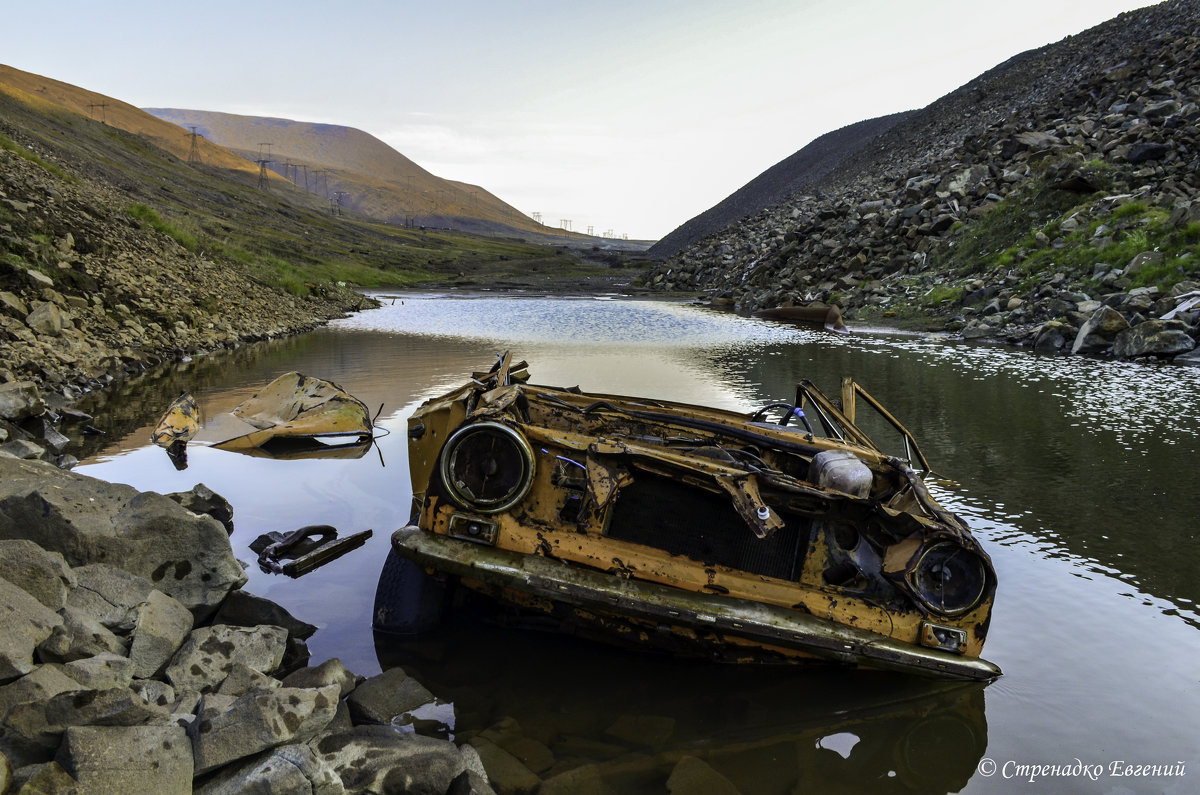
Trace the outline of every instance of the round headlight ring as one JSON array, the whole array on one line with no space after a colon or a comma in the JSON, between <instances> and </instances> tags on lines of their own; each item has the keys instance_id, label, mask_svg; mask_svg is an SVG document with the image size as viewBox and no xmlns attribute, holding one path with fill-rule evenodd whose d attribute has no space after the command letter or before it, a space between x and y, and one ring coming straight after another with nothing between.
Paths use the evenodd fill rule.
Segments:
<instances>
[{"instance_id":1,"label":"round headlight ring","mask_svg":"<svg viewBox=\"0 0 1200 795\"><path fill-rule=\"evenodd\" d=\"M910 583L917 598L930 609L944 615L957 615L967 612L979 603L986 589L988 576L986 563L980 556L956 543L949 541L942 541L932 545L922 553L909 578Z\"/></svg>"},{"instance_id":2,"label":"round headlight ring","mask_svg":"<svg viewBox=\"0 0 1200 795\"><path fill-rule=\"evenodd\" d=\"M454 432L443 447L440 458L440 472L443 483L453 500L464 508L484 513L494 513L506 510L521 500L531 488L534 474L534 455L528 441L517 431L501 423L485 421L463 427Z\"/></svg>"}]
</instances>

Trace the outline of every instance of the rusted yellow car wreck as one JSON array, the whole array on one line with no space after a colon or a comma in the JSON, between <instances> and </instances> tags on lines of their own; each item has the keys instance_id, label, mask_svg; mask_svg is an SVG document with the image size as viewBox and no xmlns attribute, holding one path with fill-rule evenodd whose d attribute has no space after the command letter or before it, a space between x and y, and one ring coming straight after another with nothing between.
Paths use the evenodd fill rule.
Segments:
<instances>
[{"instance_id":1,"label":"rusted yellow car wreck","mask_svg":"<svg viewBox=\"0 0 1200 795\"><path fill-rule=\"evenodd\" d=\"M417 632L436 622L448 593L482 594L541 624L581 635L728 661L765 662L829 661L960 679L990 680L1001 670L981 658L997 580L989 558L961 520L938 505L908 461L929 469L910 435L852 381L843 381L841 409L807 381L799 384L794 402L769 405L752 416L683 404L530 385L526 366L504 355L490 371L418 408L408 423L414 506L411 524L395 533L376 596L375 623L380 631ZM885 455L854 422L855 407L866 402L902 434L908 459Z\"/></svg>"}]
</instances>

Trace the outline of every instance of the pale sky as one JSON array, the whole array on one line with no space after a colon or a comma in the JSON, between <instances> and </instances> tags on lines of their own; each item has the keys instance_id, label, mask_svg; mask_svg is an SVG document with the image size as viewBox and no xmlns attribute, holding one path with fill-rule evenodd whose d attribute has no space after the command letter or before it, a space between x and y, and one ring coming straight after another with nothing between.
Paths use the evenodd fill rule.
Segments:
<instances>
[{"instance_id":1,"label":"pale sky","mask_svg":"<svg viewBox=\"0 0 1200 795\"><path fill-rule=\"evenodd\" d=\"M1133 0L617 0L598 2L497 0L402 2L343 0L147 2L143 0L0 0L0 63L99 92L141 107L177 107L346 125L372 133L438 176L478 184L527 214L537 211L548 226L569 218L574 230L656 239L712 206L760 173L826 132L865 119L924 106L1019 52L1060 40L1148 2Z\"/></svg>"}]
</instances>

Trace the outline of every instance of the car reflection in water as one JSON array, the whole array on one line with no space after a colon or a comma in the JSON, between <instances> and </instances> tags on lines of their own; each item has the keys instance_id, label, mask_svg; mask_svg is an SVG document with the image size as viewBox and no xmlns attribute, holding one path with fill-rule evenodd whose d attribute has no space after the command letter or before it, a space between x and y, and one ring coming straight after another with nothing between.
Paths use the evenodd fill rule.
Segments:
<instances>
[{"instance_id":1,"label":"car reflection in water","mask_svg":"<svg viewBox=\"0 0 1200 795\"><path fill-rule=\"evenodd\" d=\"M461 614L421 641L401 642L388 634L376 633L376 653L383 669L399 665L441 698L441 707L417 712L405 729L475 744L493 742L514 754L543 781L578 787L600 782L612 792L663 792L676 767L701 761L744 793L843 792L953 792L966 786L987 746L983 684L937 682L900 674L839 669L756 668L683 662L542 633L514 633Z\"/></svg>"}]
</instances>

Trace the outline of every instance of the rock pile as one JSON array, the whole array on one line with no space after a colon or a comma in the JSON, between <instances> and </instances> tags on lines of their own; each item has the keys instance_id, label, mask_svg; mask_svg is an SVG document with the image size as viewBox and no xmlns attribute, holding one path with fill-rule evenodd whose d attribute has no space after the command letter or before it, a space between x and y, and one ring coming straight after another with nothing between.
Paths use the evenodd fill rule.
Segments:
<instances>
[{"instance_id":1,"label":"rock pile","mask_svg":"<svg viewBox=\"0 0 1200 795\"><path fill-rule=\"evenodd\" d=\"M434 700L431 694L398 668L364 681L335 659L310 667L305 640L316 628L295 619L277 605L239 590L246 578L219 520L183 508L190 495L162 496L61 471L42 461L22 461L0 452L0 792L360 792L491 793L486 772L474 748L398 730L393 719Z\"/></svg>"},{"instance_id":2,"label":"rock pile","mask_svg":"<svg viewBox=\"0 0 1200 795\"><path fill-rule=\"evenodd\" d=\"M1149 356L1196 363L1198 307L1186 305L1200 284L1200 3L1184 0L1130 14L973 83L892 130L894 148L868 147L858 170L838 172L811 195L797 195L706 238L648 272L646 283L662 291L702 291L746 313L770 307L812 303L838 304L847 318L924 316L966 338L990 338L1050 350L1131 357ZM1006 73L1040 66L1057 70L1022 89ZM901 141L897 135L927 133L928 139Z\"/></svg>"},{"instance_id":3,"label":"rock pile","mask_svg":"<svg viewBox=\"0 0 1200 795\"><path fill-rule=\"evenodd\" d=\"M0 149L0 382L31 381L71 397L158 362L305 330L363 305L363 297L341 287L325 286L323 294L301 298L258 283L237 266L212 260L202 250L193 251L130 214L128 200L103 185L63 179L5 149Z\"/></svg>"}]
</instances>

